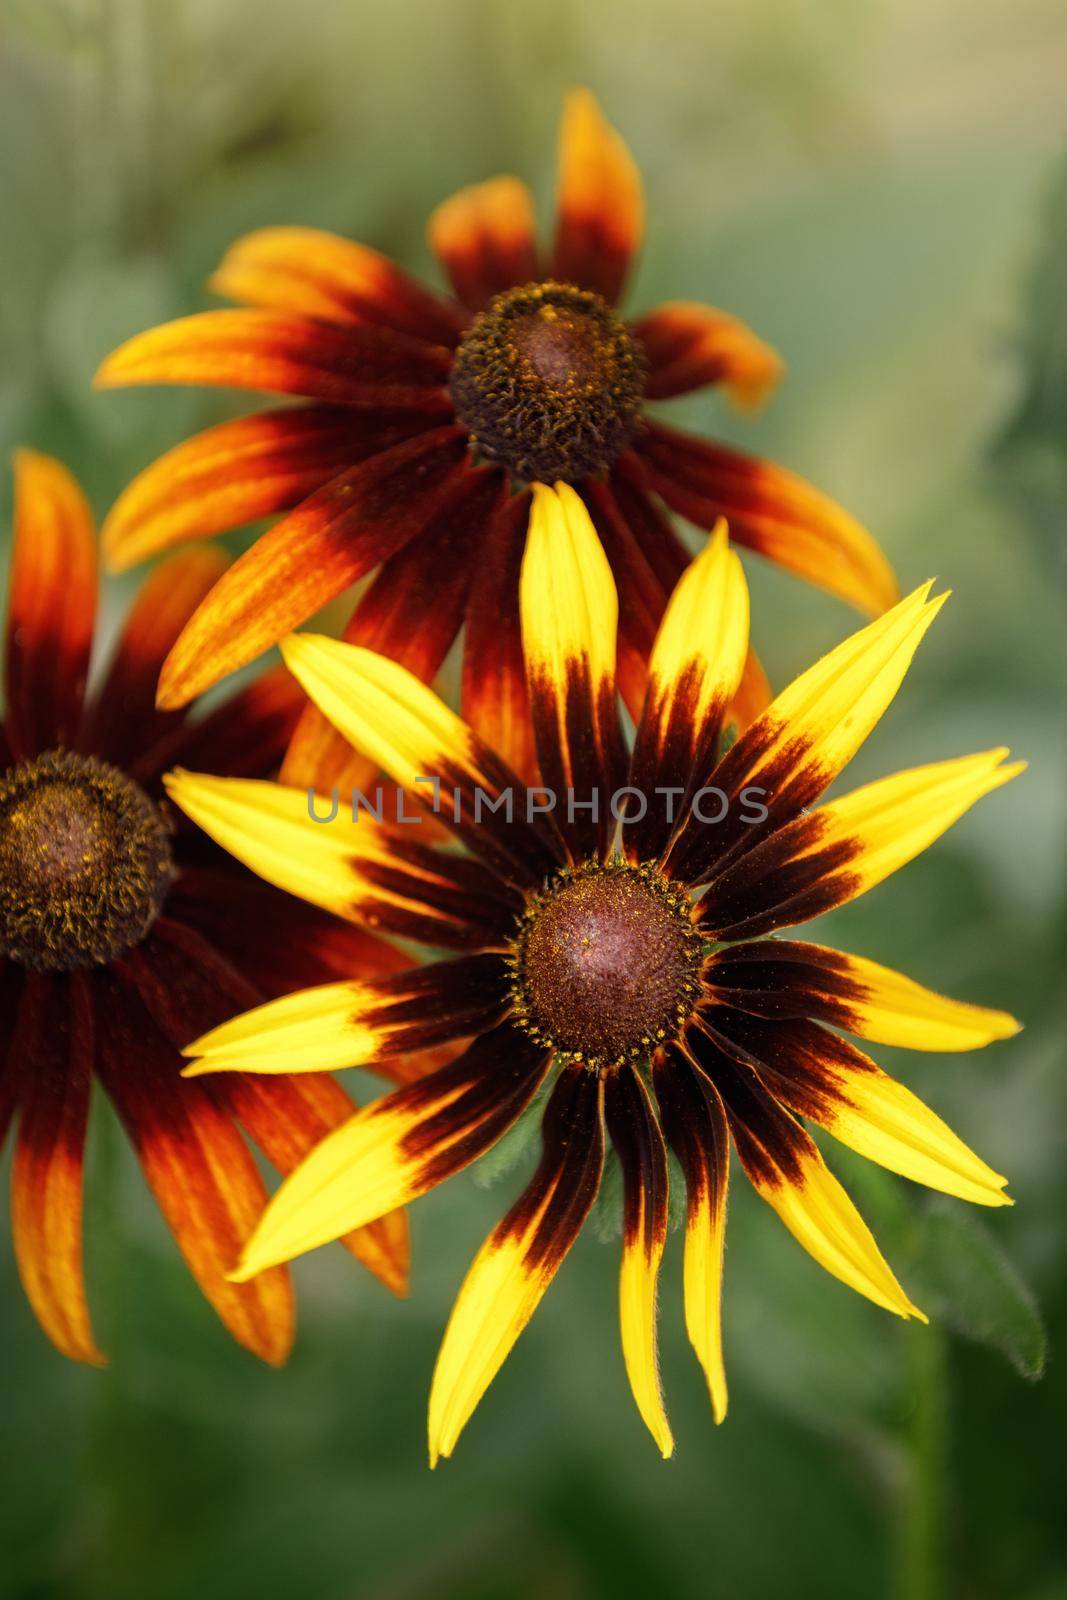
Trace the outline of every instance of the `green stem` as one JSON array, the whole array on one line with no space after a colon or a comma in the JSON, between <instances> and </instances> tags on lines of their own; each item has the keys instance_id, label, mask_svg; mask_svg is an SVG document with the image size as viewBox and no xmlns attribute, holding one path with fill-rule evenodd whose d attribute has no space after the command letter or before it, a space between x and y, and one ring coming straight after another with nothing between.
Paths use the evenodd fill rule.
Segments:
<instances>
[{"instance_id":1,"label":"green stem","mask_svg":"<svg viewBox=\"0 0 1067 1600\"><path fill-rule=\"evenodd\" d=\"M908 1365L913 1406L906 1430L906 1475L901 1495L895 1592L899 1600L950 1600L951 1582L947 1544L949 1488L949 1419L947 1346L944 1334L938 1327L911 1323L907 1330Z\"/></svg>"}]
</instances>

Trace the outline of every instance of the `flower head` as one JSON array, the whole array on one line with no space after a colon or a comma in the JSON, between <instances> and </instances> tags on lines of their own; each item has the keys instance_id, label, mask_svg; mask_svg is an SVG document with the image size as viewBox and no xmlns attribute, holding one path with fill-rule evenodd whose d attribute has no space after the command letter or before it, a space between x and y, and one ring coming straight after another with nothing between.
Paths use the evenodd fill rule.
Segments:
<instances>
[{"instance_id":1,"label":"flower head","mask_svg":"<svg viewBox=\"0 0 1067 1600\"><path fill-rule=\"evenodd\" d=\"M664 427L646 405L720 383L740 405L754 405L775 387L782 367L777 355L734 316L706 306L675 301L629 321L616 308L643 233L643 187L632 157L587 90L574 90L566 101L561 132L556 232L550 252L538 251L532 197L519 180L502 176L463 190L433 212L428 235L456 298L439 298L367 247L307 228L267 228L236 242L211 281L219 292L249 308L198 314L136 336L103 362L99 384L207 383L299 397L303 401L212 428L159 459L126 489L109 516L103 539L113 565L123 567L177 543L279 513L283 516L223 577L189 620L162 669L159 703L175 707L255 656L351 584L377 571L348 626L346 638L398 660L426 681L434 676L464 622L463 710L471 724L523 773L531 769L516 593L534 484L565 480L582 494L621 592L619 684L632 710L640 705L645 664L666 600L689 559L668 512L706 527L726 515L735 539L873 615L897 599L896 581L875 542L853 518L805 482L778 466ZM338 763L346 752L318 713L308 712L286 761L285 778L310 782L331 740ZM744 723L767 703L767 684L753 655L738 686L737 717Z\"/></svg>"},{"instance_id":2,"label":"flower head","mask_svg":"<svg viewBox=\"0 0 1067 1600\"><path fill-rule=\"evenodd\" d=\"M79 1360L102 1361L91 1327L82 1269L82 1171L93 1080L113 1103L190 1270L234 1337L270 1362L284 1360L294 1332L289 1274L274 1270L247 1287L228 1282L225 1274L268 1197L242 1129L283 1174L354 1109L341 1087L323 1073L263 1077L249 1071L205 1084L183 1081L181 1048L193 1036L258 1002L343 975L395 971L403 960L374 937L260 882L191 828L165 800L159 778L169 762L184 758L235 778L275 772L305 699L285 671L273 671L199 721L153 707L158 668L193 610L226 568L220 553L203 546L165 561L138 594L96 691L86 696L97 595L95 539L87 503L68 472L46 457L22 451L16 462L16 511L7 636L7 690L0 751L0 1141L16 1121L11 1228L22 1281L41 1325L60 1351ZM400 1291L406 1281L407 1241L403 1216L389 1216L349 1235L348 1248L389 1286Z\"/></svg>"},{"instance_id":3,"label":"flower head","mask_svg":"<svg viewBox=\"0 0 1067 1600\"><path fill-rule=\"evenodd\" d=\"M304 1055L335 1065L375 1062L429 1038L473 1040L447 1068L382 1098L325 1139L280 1189L248 1245L237 1276L242 1281L430 1189L487 1151L547 1084L538 1172L473 1261L444 1338L430 1398L430 1458L447 1454L574 1241L596 1195L609 1138L621 1165L625 1208L620 1304L623 1351L637 1406L665 1456L673 1449L656 1370L655 1294L667 1223L669 1143L684 1170L688 1212L685 1252L685 1317L719 1419L727 1408L718 1306L730 1139L751 1182L815 1259L850 1287L904 1318L918 1313L803 1125L810 1120L865 1155L926 1185L984 1205L1006 1204L1002 1180L925 1105L836 1030L884 1043L957 1051L1011 1035L1017 1025L1005 1014L949 1000L864 958L772 935L864 893L921 851L978 799L1016 775L1002 749L919 768L815 805L887 708L940 604L925 585L802 675L723 753L721 733L746 662L748 599L740 564L721 525L671 595L651 652L648 687L629 755L621 731L615 677L616 596L608 563L580 496L566 485L536 489L520 590L529 697L543 787L527 790L492 749L404 668L367 650L325 638L294 636L283 646L290 668L337 730L425 804L431 804L467 852L390 841L371 825L307 827L296 796L277 786L177 774L167 781L174 800L216 839L269 879L320 904L358 903L393 931L458 953L372 987L330 984L236 1018L190 1047L193 1074L298 1069Z\"/></svg>"}]
</instances>

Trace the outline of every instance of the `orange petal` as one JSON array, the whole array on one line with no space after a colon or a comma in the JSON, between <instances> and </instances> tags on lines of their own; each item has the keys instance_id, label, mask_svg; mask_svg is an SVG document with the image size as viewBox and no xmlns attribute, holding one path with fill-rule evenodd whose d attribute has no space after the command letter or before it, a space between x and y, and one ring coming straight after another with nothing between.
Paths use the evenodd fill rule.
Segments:
<instances>
[{"instance_id":1,"label":"orange petal","mask_svg":"<svg viewBox=\"0 0 1067 1600\"><path fill-rule=\"evenodd\" d=\"M287 1272L276 1268L248 1285L233 1285L226 1277L263 1210L268 1196L252 1155L231 1118L218 1110L202 1083L180 1078L183 1062L175 1047L160 1034L138 998L112 978L101 981L99 1072L139 1157L146 1178L194 1277L235 1340L275 1366L286 1360L294 1333L293 1293Z\"/></svg>"},{"instance_id":2,"label":"orange petal","mask_svg":"<svg viewBox=\"0 0 1067 1600\"><path fill-rule=\"evenodd\" d=\"M740 683L734 696L726 720L727 726L732 724L740 737L773 701L773 692L765 671L755 651L750 644Z\"/></svg>"},{"instance_id":3,"label":"orange petal","mask_svg":"<svg viewBox=\"0 0 1067 1600\"><path fill-rule=\"evenodd\" d=\"M208 546L181 552L158 566L143 584L128 615L101 690L94 699L80 746L119 766L126 767L142 755L175 724L175 714L155 711L155 689L162 663L193 612L225 571L229 560L221 550Z\"/></svg>"},{"instance_id":4,"label":"orange petal","mask_svg":"<svg viewBox=\"0 0 1067 1600\"><path fill-rule=\"evenodd\" d=\"M112 507L101 532L105 555L112 570L121 571L162 550L189 539L201 539L292 508L344 470L425 430L433 421L423 412L380 413L326 405L307 405L260 413L210 428L166 453L131 481Z\"/></svg>"},{"instance_id":5,"label":"orange petal","mask_svg":"<svg viewBox=\"0 0 1067 1600\"><path fill-rule=\"evenodd\" d=\"M891 567L871 535L841 507L801 478L777 465L649 422L637 446L647 466L650 486L677 512L701 528L711 527L719 516L727 518L731 538L875 617L895 603L900 593Z\"/></svg>"},{"instance_id":6,"label":"orange petal","mask_svg":"<svg viewBox=\"0 0 1067 1600\"><path fill-rule=\"evenodd\" d=\"M773 392L784 370L780 356L738 319L725 312L693 302L671 302L660 306L633 324L633 330L643 346L650 363L645 394L652 401L684 394L711 384L724 384L734 403L743 408L756 408Z\"/></svg>"},{"instance_id":7,"label":"orange petal","mask_svg":"<svg viewBox=\"0 0 1067 1600\"><path fill-rule=\"evenodd\" d=\"M44 1331L63 1354L95 1365L105 1362L93 1338L85 1292L82 1252L83 1168L93 1057L93 1015L85 978L77 974L69 980L69 1000L64 980L28 974L13 1048L27 1058L20 1125L12 1173L12 1231L19 1271L26 1293Z\"/></svg>"},{"instance_id":8,"label":"orange petal","mask_svg":"<svg viewBox=\"0 0 1067 1600\"><path fill-rule=\"evenodd\" d=\"M209 284L222 296L246 304L307 315L344 325L367 323L446 345L456 344L464 320L457 310L440 301L379 252L319 229L303 227L270 227L245 235L231 246Z\"/></svg>"},{"instance_id":9,"label":"orange petal","mask_svg":"<svg viewBox=\"0 0 1067 1600\"><path fill-rule=\"evenodd\" d=\"M558 215L552 277L598 292L612 303L618 298L632 259L642 240L644 220L644 198L640 174L622 138L605 119L594 96L585 88L574 88L566 97L561 125L558 178Z\"/></svg>"},{"instance_id":10,"label":"orange petal","mask_svg":"<svg viewBox=\"0 0 1067 1600\"><path fill-rule=\"evenodd\" d=\"M513 286L526 284L540 277L537 258L533 201L528 189L518 178L501 176L459 191L436 208L428 221L428 242L446 271L457 297L474 312L482 309L494 295Z\"/></svg>"},{"instance_id":11,"label":"orange petal","mask_svg":"<svg viewBox=\"0 0 1067 1600\"><path fill-rule=\"evenodd\" d=\"M6 733L14 757L25 759L53 747L74 744L80 718L95 621L97 582L95 542L90 506L72 476L56 460L22 449L15 456L15 510L7 634L6 699Z\"/></svg>"},{"instance_id":12,"label":"orange petal","mask_svg":"<svg viewBox=\"0 0 1067 1600\"><path fill-rule=\"evenodd\" d=\"M297 314L254 310L224 310L195 314L146 331L123 344L104 361L96 374L95 387L155 384L199 384L291 394L357 407L418 407L447 412L448 402L441 392L451 367L451 352L390 331L358 325L340 328Z\"/></svg>"},{"instance_id":13,"label":"orange petal","mask_svg":"<svg viewBox=\"0 0 1067 1600\"><path fill-rule=\"evenodd\" d=\"M277 642L280 637L397 550L425 526L447 492L466 450L466 441L456 428L444 428L400 445L340 475L273 528L237 560L194 615L166 661L160 678L158 704L169 709L182 705Z\"/></svg>"},{"instance_id":14,"label":"orange petal","mask_svg":"<svg viewBox=\"0 0 1067 1600\"><path fill-rule=\"evenodd\" d=\"M392 658L429 683L439 671L462 625L472 579L481 561L486 532L508 495L507 481L499 473L464 467L453 492L421 533L385 562L344 629L343 638ZM294 734L281 774L281 781L328 792L336 784L345 794L354 787L365 792L375 772L313 705L308 705Z\"/></svg>"}]
</instances>

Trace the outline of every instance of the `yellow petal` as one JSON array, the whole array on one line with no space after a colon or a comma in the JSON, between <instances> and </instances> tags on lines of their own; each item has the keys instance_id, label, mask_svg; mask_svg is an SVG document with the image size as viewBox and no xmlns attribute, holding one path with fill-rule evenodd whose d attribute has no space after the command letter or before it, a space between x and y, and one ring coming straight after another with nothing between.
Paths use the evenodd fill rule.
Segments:
<instances>
[{"instance_id":1,"label":"yellow petal","mask_svg":"<svg viewBox=\"0 0 1067 1600\"><path fill-rule=\"evenodd\" d=\"M536 483L520 583L521 622L532 717L542 779L559 797L571 789L583 803L595 791L599 796L599 819L587 810L560 813L559 824L577 854L588 854L604 844L613 826L608 800L624 780L625 766L615 690L615 675L618 604L611 568L584 503L571 487L559 482L554 489Z\"/></svg>"},{"instance_id":2,"label":"yellow petal","mask_svg":"<svg viewBox=\"0 0 1067 1600\"><path fill-rule=\"evenodd\" d=\"M977 1204L996 1206L1011 1204L1010 1198L1002 1192L1007 1181L972 1152L931 1109L907 1088L871 1064L868 1071L848 1073L841 1085L841 1096L817 1118L833 1136L872 1161L926 1186Z\"/></svg>"},{"instance_id":3,"label":"yellow petal","mask_svg":"<svg viewBox=\"0 0 1067 1600\"><path fill-rule=\"evenodd\" d=\"M1020 1024L1007 1013L953 1000L928 989L900 973L870 960L811 942L761 938L721 947L709 961L703 979L710 992L743 1013L770 1018L811 1017L875 1042L915 1049L952 1052L974 1049L1018 1033Z\"/></svg>"},{"instance_id":4,"label":"yellow petal","mask_svg":"<svg viewBox=\"0 0 1067 1600\"><path fill-rule=\"evenodd\" d=\"M271 1200L245 1249L233 1280L245 1281L267 1268L340 1237L407 1203L472 1161L499 1138L531 1098L546 1069L548 1057L506 1026L478 1039L463 1056L445 1068L375 1101L329 1134L291 1174Z\"/></svg>"},{"instance_id":5,"label":"yellow petal","mask_svg":"<svg viewBox=\"0 0 1067 1600\"><path fill-rule=\"evenodd\" d=\"M1009 751L1000 749L916 768L870 784L816 810L794 827L811 822L811 838L791 859L798 860L850 844L852 851L839 873L832 875L830 881L847 880L848 899L868 890L927 848L979 799L1010 781L1026 769L1025 761L1002 765Z\"/></svg>"},{"instance_id":6,"label":"yellow petal","mask_svg":"<svg viewBox=\"0 0 1067 1600\"><path fill-rule=\"evenodd\" d=\"M543 1159L528 1189L481 1247L458 1294L436 1363L429 1406L428 1430L431 1467L452 1454L459 1434L532 1315L582 1225L597 1191L603 1161L602 1080L579 1065L563 1070L543 1119Z\"/></svg>"},{"instance_id":7,"label":"yellow petal","mask_svg":"<svg viewBox=\"0 0 1067 1600\"><path fill-rule=\"evenodd\" d=\"M182 1054L196 1059L183 1071L185 1077L220 1071L269 1073L327 1071L373 1063L384 1030L368 1026L359 1016L369 999L381 1000L368 986L355 982L343 982L319 986L286 996L246 1012L213 1029L186 1047Z\"/></svg>"},{"instance_id":8,"label":"yellow petal","mask_svg":"<svg viewBox=\"0 0 1067 1600\"><path fill-rule=\"evenodd\" d=\"M713 876L718 859L751 852L773 827L784 825L818 797L858 749L892 701L918 645L947 596L928 599L930 583L913 592L890 611L849 638L789 685L728 751L714 773L714 784L735 799L746 789L762 790L768 816L757 826L741 820L743 807L737 805L721 827L709 828L688 817L673 839L667 868L676 876L699 882Z\"/></svg>"},{"instance_id":9,"label":"yellow petal","mask_svg":"<svg viewBox=\"0 0 1067 1600\"><path fill-rule=\"evenodd\" d=\"M722 1423L727 1411L728 1395L723 1352L721 1306L724 1246L729 1170L729 1131L721 1099L710 1079L679 1052L671 1049L653 1063L653 1080L667 1135L686 1176L687 1216L684 1258L684 1302L687 1334L705 1374L715 1422Z\"/></svg>"},{"instance_id":10,"label":"yellow petal","mask_svg":"<svg viewBox=\"0 0 1067 1600\"><path fill-rule=\"evenodd\" d=\"M1002 765L1007 752L1004 748L910 770L863 787L846 796L796 818L765 843L716 878L700 909L699 924L710 936L725 940L747 939L803 922L860 896L922 852L979 799L1025 771L1026 762Z\"/></svg>"},{"instance_id":11,"label":"yellow petal","mask_svg":"<svg viewBox=\"0 0 1067 1600\"><path fill-rule=\"evenodd\" d=\"M646 1089L636 1071L624 1065L605 1081L605 1107L608 1129L619 1157L623 1176L623 1250L619 1285L621 1338L627 1374L638 1410L665 1459L673 1455L674 1443L664 1406L658 1363L656 1308L657 1282L666 1236L669 1184L665 1144Z\"/></svg>"},{"instance_id":12,"label":"yellow petal","mask_svg":"<svg viewBox=\"0 0 1067 1600\"><path fill-rule=\"evenodd\" d=\"M342 811L332 823L311 821L307 792L260 780L227 779L177 770L165 778L170 799L220 845L269 883L351 921L360 921L413 937L448 945L463 939L464 915L435 910L421 895L434 900L454 885L447 856L426 852L415 858L364 812L356 825ZM321 797L316 803L316 815L329 815L330 803Z\"/></svg>"},{"instance_id":13,"label":"yellow petal","mask_svg":"<svg viewBox=\"0 0 1067 1600\"><path fill-rule=\"evenodd\" d=\"M1022 1025L1008 1013L951 999L927 988L903 974L860 956L831 951L848 983L857 987L844 998L849 1018L840 1024L848 1031L878 1043L926 1051L959 1052L981 1047L993 1041L1013 1037Z\"/></svg>"},{"instance_id":14,"label":"yellow petal","mask_svg":"<svg viewBox=\"0 0 1067 1600\"><path fill-rule=\"evenodd\" d=\"M560 699L564 696L567 674L578 663L584 664L595 693L614 682L618 607L612 571L584 502L569 485L558 482L554 488L535 483L526 549L522 566L520 599L524 646L530 670L549 679Z\"/></svg>"},{"instance_id":15,"label":"yellow petal","mask_svg":"<svg viewBox=\"0 0 1067 1600\"><path fill-rule=\"evenodd\" d=\"M525 790L499 757L429 688L404 667L368 649L321 636L292 634L280 644L286 665L317 706L345 738L424 805L431 806L436 795L441 796L437 810L442 822L460 832L470 849L507 875L537 884L564 859L561 846L545 842L546 826L530 827L524 821ZM498 801L505 809L491 809ZM510 792L511 812L505 803Z\"/></svg>"},{"instance_id":16,"label":"yellow petal","mask_svg":"<svg viewBox=\"0 0 1067 1600\"><path fill-rule=\"evenodd\" d=\"M704 726L713 724L716 734L745 670L749 622L749 596L740 561L728 542L726 523L720 520L700 555L688 566L671 596L657 634L650 659L646 703L637 742L639 756L647 739L659 761L672 738L684 730L691 760L700 749Z\"/></svg>"},{"instance_id":17,"label":"yellow petal","mask_svg":"<svg viewBox=\"0 0 1067 1600\"><path fill-rule=\"evenodd\" d=\"M806 759L833 775L840 771L866 738L893 699L920 642L947 598L947 593L928 600L931 584L922 585L879 619L852 635L789 685L751 728L749 736L758 747L763 762L792 744L807 745Z\"/></svg>"},{"instance_id":18,"label":"yellow petal","mask_svg":"<svg viewBox=\"0 0 1067 1600\"><path fill-rule=\"evenodd\" d=\"M770 1203L804 1249L831 1274L878 1305L902 1317L926 1318L910 1301L878 1249L872 1234L839 1182L831 1174L813 1144L808 1140L806 1150L798 1158L801 1170L796 1178L780 1172L774 1182L749 1173L759 1193Z\"/></svg>"},{"instance_id":19,"label":"yellow petal","mask_svg":"<svg viewBox=\"0 0 1067 1600\"><path fill-rule=\"evenodd\" d=\"M361 982L353 980L321 985L278 998L227 1021L185 1048L183 1053L196 1059L184 1070L185 1077L220 1071L264 1073L313 1072L372 1065L397 1055L488 1031L511 1006L504 956L481 954L434 962Z\"/></svg>"}]
</instances>

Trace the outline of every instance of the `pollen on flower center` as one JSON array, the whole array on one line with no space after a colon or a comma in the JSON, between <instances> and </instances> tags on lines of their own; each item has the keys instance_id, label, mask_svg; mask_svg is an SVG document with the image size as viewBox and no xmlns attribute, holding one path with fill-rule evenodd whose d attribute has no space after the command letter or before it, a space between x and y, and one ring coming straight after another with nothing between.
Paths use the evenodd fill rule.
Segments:
<instances>
[{"instance_id":1,"label":"pollen on flower center","mask_svg":"<svg viewBox=\"0 0 1067 1600\"><path fill-rule=\"evenodd\" d=\"M457 415L479 454L504 466L520 481L571 482L609 467L632 440L643 396L646 371L643 353L621 320L599 295L562 283L548 282L512 289L498 296L474 320L458 348L450 388Z\"/></svg>"},{"instance_id":2,"label":"pollen on flower center","mask_svg":"<svg viewBox=\"0 0 1067 1600\"><path fill-rule=\"evenodd\" d=\"M159 809L130 778L108 764L65 751L52 751L0 776L0 954L22 966L62 972L112 961L144 938L159 912L174 872L168 827Z\"/></svg>"},{"instance_id":3,"label":"pollen on flower center","mask_svg":"<svg viewBox=\"0 0 1067 1600\"><path fill-rule=\"evenodd\" d=\"M676 1032L695 1005L702 942L692 923L688 896L654 869L616 863L593 863L563 872L529 905L511 952L512 990L518 1018L532 1036L596 1068L646 1053Z\"/></svg>"}]
</instances>

